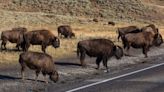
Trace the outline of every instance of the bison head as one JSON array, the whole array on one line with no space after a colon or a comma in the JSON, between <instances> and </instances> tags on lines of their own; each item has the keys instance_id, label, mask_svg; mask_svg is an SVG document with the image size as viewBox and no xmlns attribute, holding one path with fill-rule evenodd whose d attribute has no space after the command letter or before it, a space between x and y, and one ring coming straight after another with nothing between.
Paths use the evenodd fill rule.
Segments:
<instances>
[{"instance_id":1,"label":"bison head","mask_svg":"<svg viewBox=\"0 0 164 92\"><path fill-rule=\"evenodd\" d=\"M163 43L163 39L161 35L162 34L159 34L155 35L155 37L153 43L155 46L159 46Z\"/></svg>"},{"instance_id":2,"label":"bison head","mask_svg":"<svg viewBox=\"0 0 164 92\"><path fill-rule=\"evenodd\" d=\"M52 46L55 48L58 48L60 46L60 42L59 38L55 37L54 37L52 42Z\"/></svg>"},{"instance_id":3,"label":"bison head","mask_svg":"<svg viewBox=\"0 0 164 92\"><path fill-rule=\"evenodd\" d=\"M53 82L57 82L59 78L58 72L56 71L55 71L49 76L50 80L52 80Z\"/></svg>"},{"instance_id":4,"label":"bison head","mask_svg":"<svg viewBox=\"0 0 164 92\"><path fill-rule=\"evenodd\" d=\"M119 46L115 46L114 49L114 54L117 59L120 59L123 55L123 49Z\"/></svg>"}]
</instances>

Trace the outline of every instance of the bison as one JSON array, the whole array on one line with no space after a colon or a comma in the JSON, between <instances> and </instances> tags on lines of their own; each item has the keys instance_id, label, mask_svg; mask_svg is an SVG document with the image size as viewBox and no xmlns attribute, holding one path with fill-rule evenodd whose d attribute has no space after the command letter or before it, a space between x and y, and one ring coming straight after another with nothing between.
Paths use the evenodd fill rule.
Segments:
<instances>
[{"instance_id":1,"label":"bison","mask_svg":"<svg viewBox=\"0 0 164 92\"><path fill-rule=\"evenodd\" d=\"M142 31L136 26L130 26L126 27L118 28L117 32L118 34L118 42L121 36L122 38L122 36L127 34L130 33L137 33Z\"/></svg>"},{"instance_id":2,"label":"bison","mask_svg":"<svg viewBox=\"0 0 164 92\"><path fill-rule=\"evenodd\" d=\"M98 22L98 19L97 18L93 18L93 22Z\"/></svg>"},{"instance_id":3,"label":"bison","mask_svg":"<svg viewBox=\"0 0 164 92\"><path fill-rule=\"evenodd\" d=\"M42 49L43 52L46 53L46 50L45 50L47 46L51 45L55 48L58 48L60 45L60 40L55 36L48 30L44 29L40 30L36 30L27 32L23 35L23 39L24 39L22 43L21 41L21 45L24 51L27 51L30 46L30 44L35 45L41 45Z\"/></svg>"},{"instance_id":4,"label":"bison","mask_svg":"<svg viewBox=\"0 0 164 92\"><path fill-rule=\"evenodd\" d=\"M115 26L115 22L111 21L109 21L108 24L109 25Z\"/></svg>"},{"instance_id":5,"label":"bison","mask_svg":"<svg viewBox=\"0 0 164 92\"><path fill-rule=\"evenodd\" d=\"M45 82L48 83L48 81L46 79L46 75L49 75L49 77L53 82L57 82L59 78L59 76L57 70L55 68L53 60L51 56L47 54L43 53L35 52L23 52L25 53L21 53L19 57L19 62L21 66L21 73L23 81L24 79L24 72L26 67L31 68L29 69L35 70L36 74L35 82L36 81L37 81L38 76L41 71L42 73L45 78Z\"/></svg>"},{"instance_id":6,"label":"bison","mask_svg":"<svg viewBox=\"0 0 164 92\"><path fill-rule=\"evenodd\" d=\"M91 57L97 57L96 61L97 67L96 69L99 69L99 65L101 61L103 61L103 65L107 68L106 69L108 73L108 68L107 63L108 59L114 55L117 59L120 59L123 55L123 51L121 47L114 45L114 44L111 40L105 39L90 39L92 40L87 40L79 41L77 45L77 55L79 56L80 53L80 61L82 66L84 67L86 64L84 62L85 56L86 54Z\"/></svg>"},{"instance_id":7,"label":"bison","mask_svg":"<svg viewBox=\"0 0 164 92\"><path fill-rule=\"evenodd\" d=\"M24 33L27 32L27 29L23 27L17 27L19 28L14 28L11 30L3 31L1 34L1 38L2 42L1 45L1 49L6 49L7 40L8 41L12 43L16 43L17 44L16 47L19 51L20 50L20 46L21 44L20 43L23 38L22 38Z\"/></svg>"},{"instance_id":8,"label":"bison","mask_svg":"<svg viewBox=\"0 0 164 92\"><path fill-rule=\"evenodd\" d=\"M127 49L127 51L131 48L129 47L138 48L142 48L143 52L143 53L145 56L146 58L147 56L147 52L148 52L150 47L152 46L156 35L155 36L154 32L152 32L153 29L149 27L145 28L142 32L137 33L133 34L135 33L131 33L124 35L123 34L122 40L124 47L124 49Z\"/></svg>"},{"instance_id":9,"label":"bison","mask_svg":"<svg viewBox=\"0 0 164 92\"><path fill-rule=\"evenodd\" d=\"M70 38L75 37L75 35L72 31L72 28L68 25L62 25L58 27L58 37L62 36L62 35L66 38Z\"/></svg>"}]
</instances>

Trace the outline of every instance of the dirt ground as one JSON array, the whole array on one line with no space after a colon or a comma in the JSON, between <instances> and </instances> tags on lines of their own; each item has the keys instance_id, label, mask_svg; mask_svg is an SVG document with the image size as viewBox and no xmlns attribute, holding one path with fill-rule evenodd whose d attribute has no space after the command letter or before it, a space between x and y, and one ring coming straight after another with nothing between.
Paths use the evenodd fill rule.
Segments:
<instances>
[{"instance_id":1,"label":"dirt ground","mask_svg":"<svg viewBox=\"0 0 164 92\"><path fill-rule=\"evenodd\" d=\"M75 55L74 57L66 58L58 60L55 60L57 69L59 73L60 78L58 82L56 83L52 83L49 79L49 84L46 84L45 85L43 76L40 73L40 75L37 82L34 81L35 76L35 72L31 70L27 69L25 72L25 76L26 80L24 81L21 80L20 70L20 66L18 63L13 65L5 64L7 65L1 65L0 70L0 92L44 92L48 92L47 89L49 86L54 87L60 87L63 85L67 84L81 81L105 74L104 70L105 70L103 66L101 64L101 68L100 70L96 70L95 68L96 66L95 62L95 58L91 58L87 57L85 61L87 62L87 68L82 68L79 63L79 59ZM131 57L127 56L124 56L122 59L118 60L117 60L113 57L108 61L108 65L110 69L110 72L108 73L112 73L128 68L129 66L133 66L135 64L142 64L143 62L155 59L154 56L160 55L164 53L164 44L159 47L152 47L148 53L149 58L144 58L144 55L140 53L142 53L143 52L139 49L131 49L130 52Z\"/></svg>"}]
</instances>

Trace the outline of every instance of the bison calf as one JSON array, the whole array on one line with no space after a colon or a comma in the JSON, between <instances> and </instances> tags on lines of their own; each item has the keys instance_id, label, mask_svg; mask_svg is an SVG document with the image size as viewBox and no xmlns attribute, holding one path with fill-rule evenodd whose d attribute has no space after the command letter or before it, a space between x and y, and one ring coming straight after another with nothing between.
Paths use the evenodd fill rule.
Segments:
<instances>
[{"instance_id":1,"label":"bison calf","mask_svg":"<svg viewBox=\"0 0 164 92\"><path fill-rule=\"evenodd\" d=\"M58 27L58 36L60 36L64 35L65 39L66 38L70 37L69 38L75 37L75 35L72 31L72 28L68 25L62 25Z\"/></svg>"},{"instance_id":2,"label":"bison calf","mask_svg":"<svg viewBox=\"0 0 164 92\"><path fill-rule=\"evenodd\" d=\"M59 77L58 73L55 68L54 65L54 63L52 57L47 54L43 53L33 52L25 52L21 54L20 54L19 58L19 62L21 66L21 73L23 81L24 79L24 72L26 67L29 67L30 69L35 70L36 74L35 82L36 81L37 81L38 76L41 71L42 73L45 78L45 82L48 83L48 81L46 79L46 75L49 75L49 77L52 81L57 82Z\"/></svg>"},{"instance_id":3,"label":"bison calf","mask_svg":"<svg viewBox=\"0 0 164 92\"><path fill-rule=\"evenodd\" d=\"M103 61L103 65L107 68L106 69L108 73L108 68L107 63L108 59L114 55L117 59L120 59L123 55L123 51L121 47L117 46L115 46L113 42L109 40L105 39L93 39L89 40L85 40L78 42L77 47L77 55L81 54L80 55L80 59L81 63L82 66L86 66L85 65L84 61L85 57L86 54L91 57L97 57L96 61L97 67L97 69L99 69L99 65L101 61Z\"/></svg>"}]
</instances>

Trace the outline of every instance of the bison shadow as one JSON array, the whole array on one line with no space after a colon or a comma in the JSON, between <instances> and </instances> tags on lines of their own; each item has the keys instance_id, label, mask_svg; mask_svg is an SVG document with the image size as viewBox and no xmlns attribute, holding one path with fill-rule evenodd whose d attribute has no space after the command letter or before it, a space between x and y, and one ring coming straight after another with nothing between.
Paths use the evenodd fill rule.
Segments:
<instances>
[{"instance_id":1,"label":"bison shadow","mask_svg":"<svg viewBox=\"0 0 164 92\"><path fill-rule=\"evenodd\" d=\"M67 66L81 66L81 64L74 63L66 62L55 62L56 65Z\"/></svg>"},{"instance_id":2,"label":"bison shadow","mask_svg":"<svg viewBox=\"0 0 164 92\"><path fill-rule=\"evenodd\" d=\"M0 75L0 80L11 80L22 79L20 78L7 75Z\"/></svg>"},{"instance_id":3,"label":"bison shadow","mask_svg":"<svg viewBox=\"0 0 164 92\"><path fill-rule=\"evenodd\" d=\"M0 75L0 80L22 80L22 78L20 77L15 77L7 75ZM26 78L28 79L26 79L25 77L25 82L27 80L31 81L35 81L35 79ZM44 83L46 81L41 80L37 80L37 82L40 82Z\"/></svg>"},{"instance_id":4,"label":"bison shadow","mask_svg":"<svg viewBox=\"0 0 164 92\"><path fill-rule=\"evenodd\" d=\"M26 78L28 79L24 79L27 80L35 82L35 80L36 79ZM46 82L42 80L38 80L36 82L39 82L44 83Z\"/></svg>"},{"instance_id":5,"label":"bison shadow","mask_svg":"<svg viewBox=\"0 0 164 92\"><path fill-rule=\"evenodd\" d=\"M21 52L23 50L13 49L0 49L0 52Z\"/></svg>"}]
</instances>

